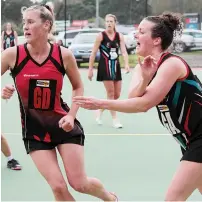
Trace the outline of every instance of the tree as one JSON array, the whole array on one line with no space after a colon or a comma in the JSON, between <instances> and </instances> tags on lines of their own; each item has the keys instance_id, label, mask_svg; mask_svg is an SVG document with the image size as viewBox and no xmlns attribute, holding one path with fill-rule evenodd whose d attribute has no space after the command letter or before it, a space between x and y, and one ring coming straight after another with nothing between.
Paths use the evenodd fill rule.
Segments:
<instances>
[{"instance_id":1,"label":"tree","mask_svg":"<svg viewBox=\"0 0 202 202\"><path fill-rule=\"evenodd\" d=\"M17 24L21 23L22 18L21 17L21 7L26 6L24 7L28 7L32 5L32 2L29 0L6 0L1 2L2 8L2 16L1 14L2 19L1 22L2 24L6 22L7 21L11 21Z\"/></svg>"}]
</instances>

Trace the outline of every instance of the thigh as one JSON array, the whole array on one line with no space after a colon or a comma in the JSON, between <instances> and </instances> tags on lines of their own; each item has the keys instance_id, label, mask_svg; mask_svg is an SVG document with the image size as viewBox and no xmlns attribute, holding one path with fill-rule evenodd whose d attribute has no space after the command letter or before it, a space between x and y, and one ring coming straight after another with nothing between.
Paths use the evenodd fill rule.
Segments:
<instances>
[{"instance_id":1,"label":"thigh","mask_svg":"<svg viewBox=\"0 0 202 202\"><path fill-rule=\"evenodd\" d=\"M201 184L198 188L198 189L202 196L202 186Z\"/></svg>"},{"instance_id":2,"label":"thigh","mask_svg":"<svg viewBox=\"0 0 202 202\"><path fill-rule=\"evenodd\" d=\"M76 144L61 144L57 147L62 159L64 165L68 180L71 181L71 179L82 179L86 176L84 162L84 147L80 145Z\"/></svg>"},{"instance_id":3,"label":"thigh","mask_svg":"<svg viewBox=\"0 0 202 202\"><path fill-rule=\"evenodd\" d=\"M49 142L49 143L42 141L38 140L34 140L24 139L24 143L27 154L28 154L34 151L45 150L53 150L55 148L57 144L55 143Z\"/></svg>"},{"instance_id":4,"label":"thigh","mask_svg":"<svg viewBox=\"0 0 202 202\"><path fill-rule=\"evenodd\" d=\"M167 192L166 197L168 200L177 199L179 199L175 197L179 196L181 197L180 200L185 200L191 195L193 191L199 187L202 180L202 164L200 163L193 162L189 161L181 161L180 165L175 175L174 176L170 185Z\"/></svg>"},{"instance_id":5,"label":"thigh","mask_svg":"<svg viewBox=\"0 0 202 202\"><path fill-rule=\"evenodd\" d=\"M58 162L55 148L51 150L39 150L30 152L30 155L32 159L38 170L41 174L47 181L51 186L55 186L55 182L60 183L65 183L65 182L58 164Z\"/></svg>"},{"instance_id":6,"label":"thigh","mask_svg":"<svg viewBox=\"0 0 202 202\"><path fill-rule=\"evenodd\" d=\"M104 86L106 90L107 94L112 93L114 94L114 81L103 81Z\"/></svg>"}]
</instances>

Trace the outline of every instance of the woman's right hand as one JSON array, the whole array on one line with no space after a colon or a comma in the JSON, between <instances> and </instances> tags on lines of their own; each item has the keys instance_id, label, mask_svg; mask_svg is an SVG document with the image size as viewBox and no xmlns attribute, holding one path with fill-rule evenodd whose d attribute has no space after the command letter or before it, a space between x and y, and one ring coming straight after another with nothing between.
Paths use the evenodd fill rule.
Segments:
<instances>
[{"instance_id":1,"label":"woman's right hand","mask_svg":"<svg viewBox=\"0 0 202 202\"><path fill-rule=\"evenodd\" d=\"M9 84L4 87L3 88L1 94L2 99L10 99L12 96L15 90L14 86L11 84Z\"/></svg>"},{"instance_id":2,"label":"woman's right hand","mask_svg":"<svg viewBox=\"0 0 202 202\"><path fill-rule=\"evenodd\" d=\"M138 62L140 66L141 70L142 78L149 81L152 79L156 72L158 68L157 62L156 59L149 55L150 56L145 57L143 61L141 63L140 58L138 58Z\"/></svg>"},{"instance_id":3,"label":"woman's right hand","mask_svg":"<svg viewBox=\"0 0 202 202\"><path fill-rule=\"evenodd\" d=\"M88 78L91 82L92 81L93 75L93 69L91 68L89 68L88 73Z\"/></svg>"}]
</instances>

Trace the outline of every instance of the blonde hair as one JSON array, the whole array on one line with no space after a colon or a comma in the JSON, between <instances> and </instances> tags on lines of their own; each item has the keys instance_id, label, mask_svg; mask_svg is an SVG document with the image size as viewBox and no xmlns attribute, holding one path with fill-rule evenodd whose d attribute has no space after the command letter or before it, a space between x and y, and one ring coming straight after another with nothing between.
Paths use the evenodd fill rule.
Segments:
<instances>
[{"instance_id":1,"label":"blonde hair","mask_svg":"<svg viewBox=\"0 0 202 202\"><path fill-rule=\"evenodd\" d=\"M115 24L117 21L117 17L115 15L111 14L107 14L105 17L105 19L108 17L110 17L114 18Z\"/></svg>"},{"instance_id":2,"label":"blonde hair","mask_svg":"<svg viewBox=\"0 0 202 202\"><path fill-rule=\"evenodd\" d=\"M53 32L54 24L54 20L53 5L52 6L47 4L42 4L44 5L34 5L29 7L25 9L24 8L23 14L28 11L35 10L36 12L36 10L40 12L40 17L43 22L45 22L47 19L50 23L50 28L49 32L51 33Z\"/></svg>"}]
</instances>

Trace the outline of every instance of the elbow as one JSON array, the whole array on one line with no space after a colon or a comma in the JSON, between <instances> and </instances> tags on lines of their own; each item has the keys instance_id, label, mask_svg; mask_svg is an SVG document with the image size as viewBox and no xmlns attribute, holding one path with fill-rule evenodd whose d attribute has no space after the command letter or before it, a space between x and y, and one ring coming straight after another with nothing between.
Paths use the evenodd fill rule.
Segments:
<instances>
[{"instance_id":1,"label":"elbow","mask_svg":"<svg viewBox=\"0 0 202 202\"><path fill-rule=\"evenodd\" d=\"M139 108L139 112L141 112L145 113L150 110L153 106L150 106L152 105L148 102L146 102L140 107Z\"/></svg>"},{"instance_id":2,"label":"elbow","mask_svg":"<svg viewBox=\"0 0 202 202\"><path fill-rule=\"evenodd\" d=\"M154 106L151 102L147 102L144 106L143 108L143 112L147 112L148 111L155 106L155 104Z\"/></svg>"}]
</instances>

